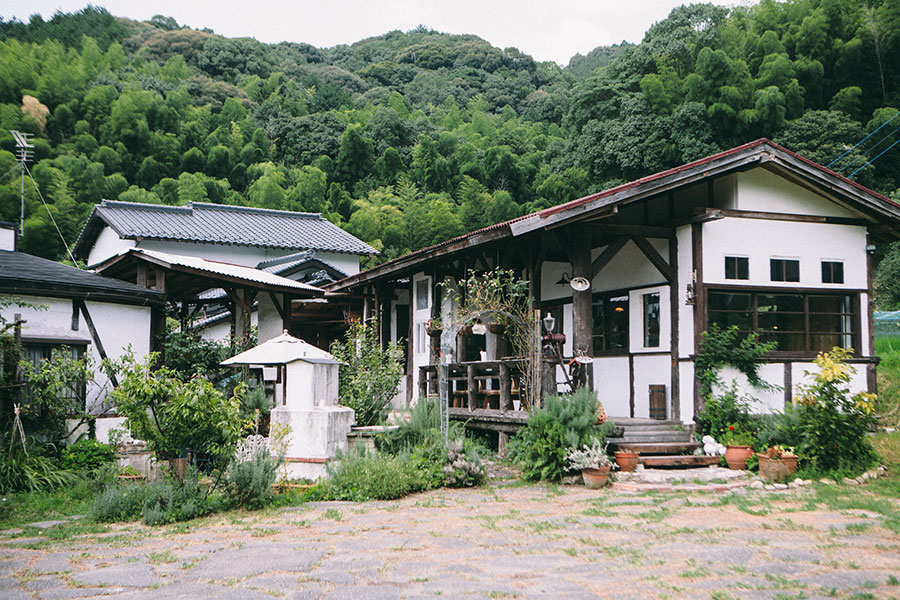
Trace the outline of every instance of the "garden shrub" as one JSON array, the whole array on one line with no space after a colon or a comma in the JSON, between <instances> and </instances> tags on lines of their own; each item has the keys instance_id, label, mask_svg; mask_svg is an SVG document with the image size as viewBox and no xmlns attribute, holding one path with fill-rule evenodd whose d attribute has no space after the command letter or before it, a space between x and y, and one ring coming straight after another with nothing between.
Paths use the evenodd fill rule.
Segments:
<instances>
[{"instance_id":1,"label":"garden shrub","mask_svg":"<svg viewBox=\"0 0 900 600\"><path fill-rule=\"evenodd\" d=\"M195 475L191 474L182 480L176 480L172 479L150 483L144 486L144 496L142 506L142 517L145 524L150 525L160 525L189 520L211 513L211 509L206 495Z\"/></svg>"},{"instance_id":2,"label":"garden shrub","mask_svg":"<svg viewBox=\"0 0 900 600\"><path fill-rule=\"evenodd\" d=\"M557 481L561 479L567 467L566 453L570 449L592 444L596 438L601 441L614 425L609 421L599 429L595 427L597 398L593 391L583 388L569 396L551 397L547 399L545 408L533 414L510 442L510 458L521 468L524 479Z\"/></svg>"},{"instance_id":3,"label":"garden shrub","mask_svg":"<svg viewBox=\"0 0 900 600\"><path fill-rule=\"evenodd\" d=\"M400 424L398 429L377 437L376 444L379 450L385 451L395 454L404 449L409 449L419 444L425 443L436 431L440 433L440 400L436 398L421 398L410 410L409 420Z\"/></svg>"},{"instance_id":4,"label":"garden shrub","mask_svg":"<svg viewBox=\"0 0 900 600\"><path fill-rule=\"evenodd\" d=\"M322 499L359 501L372 500L390 500L400 498L414 492L426 489L425 479L414 464L409 453L404 452L396 456L384 454L365 454L361 452L352 452L339 457L335 465L329 465L329 479L322 484L320 492Z\"/></svg>"},{"instance_id":5,"label":"garden shrub","mask_svg":"<svg viewBox=\"0 0 900 600\"><path fill-rule=\"evenodd\" d=\"M728 431L730 426L738 426L743 430L749 432L756 432L757 426L750 414L750 406L754 400L750 397L740 395L736 383L732 382L731 387L721 395L711 395L707 397L704 407L696 419L699 436L709 435L721 442L723 435Z\"/></svg>"},{"instance_id":6,"label":"garden shrub","mask_svg":"<svg viewBox=\"0 0 900 600\"><path fill-rule=\"evenodd\" d=\"M30 450L29 454L19 451L14 451L10 457L6 452L0 453L0 493L8 493L24 491L28 492L52 490L72 483L77 480L77 474L59 467L53 459Z\"/></svg>"},{"instance_id":7,"label":"garden shrub","mask_svg":"<svg viewBox=\"0 0 900 600\"><path fill-rule=\"evenodd\" d=\"M106 486L101 493L97 495L89 510L90 517L101 522L114 522L135 520L140 517L145 495L145 486L133 484L123 484L113 483Z\"/></svg>"},{"instance_id":8,"label":"garden shrub","mask_svg":"<svg viewBox=\"0 0 900 600\"><path fill-rule=\"evenodd\" d=\"M856 369L845 363L853 351L836 347L829 353L820 353L814 361L819 368L819 372L805 374L814 378L813 383L798 385L799 393L795 401L798 405L800 427L802 438L799 448L801 458L808 460L807 468L820 473L838 472L855 474L870 467L878 458L866 436L875 423L874 393L860 392L851 396L849 389L849 383Z\"/></svg>"},{"instance_id":9,"label":"garden shrub","mask_svg":"<svg viewBox=\"0 0 900 600\"><path fill-rule=\"evenodd\" d=\"M450 442L447 452L447 463L442 469L445 475L445 484L450 487L467 487L483 485L487 477L487 471L480 457L471 446L467 449L463 439L459 439Z\"/></svg>"},{"instance_id":10,"label":"garden shrub","mask_svg":"<svg viewBox=\"0 0 900 600\"><path fill-rule=\"evenodd\" d=\"M86 438L82 438L73 444L65 448L62 453L62 463L65 468L80 471L94 471L115 461L116 457L115 449L111 446L98 441Z\"/></svg>"},{"instance_id":11,"label":"garden shrub","mask_svg":"<svg viewBox=\"0 0 900 600\"><path fill-rule=\"evenodd\" d=\"M787 405L782 413L778 413L759 415L754 418L758 425L757 450L763 450L776 445L796 448L801 442L803 434L801 426L799 410L791 405Z\"/></svg>"},{"instance_id":12,"label":"garden shrub","mask_svg":"<svg viewBox=\"0 0 900 600\"><path fill-rule=\"evenodd\" d=\"M330 350L336 359L344 363L339 370L339 400L342 405L352 408L355 413L356 424L360 426L376 425L384 419L390 401L397 392L403 369L401 362L403 351L400 343L390 342L383 348L378 336L379 326L377 320L368 324L358 321L351 325L344 341L334 341Z\"/></svg>"},{"instance_id":13,"label":"garden shrub","mask_svg":"<svg viewBox=\"0 0 900 600\"><path fill-rule=\"evenodd\" d=\"M249 460L235 462L228 468L226 483L226 493L232 504L252 510L256 510L271 504L275 495L271 485L275 483L279 461L269 456L267 449L259 449L253 457Z\"/></svg>"}]
</instances>

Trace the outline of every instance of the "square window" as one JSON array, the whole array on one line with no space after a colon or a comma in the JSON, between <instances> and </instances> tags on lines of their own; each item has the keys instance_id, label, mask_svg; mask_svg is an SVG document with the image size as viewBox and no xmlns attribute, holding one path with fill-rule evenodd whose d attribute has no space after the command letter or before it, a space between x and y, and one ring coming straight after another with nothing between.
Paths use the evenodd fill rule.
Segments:
<instances>
[{"instance_id":1,"label":"square window","mask_svg":"<svg viewBox=\"0 0 900 600\"><path fill-rule=\"evenodd\" d=\"M799 282L799 260L787 259L778 259L772 258L770 261L770 277L772 281Z\"/></svg>"},{"instance_id":2,"label":"square window","mask_svg":"<svg viewBox=\"0 0 900 600\"><path fill-rule=\"evenodd\" d=\"M822 283L843 284L844 280L843 263L836 261L822 261Z\"/></svg>"},{"instance_id":3,"label":"square window","mask_svg":"<svg viewBox=\"0 0 900 600\"><path fill-rule=\"evenodd\" d=\"M749 278L749 259L746 257L739 257L725 256L725 279L748 280Z\"/></svg>"}]
</instances>

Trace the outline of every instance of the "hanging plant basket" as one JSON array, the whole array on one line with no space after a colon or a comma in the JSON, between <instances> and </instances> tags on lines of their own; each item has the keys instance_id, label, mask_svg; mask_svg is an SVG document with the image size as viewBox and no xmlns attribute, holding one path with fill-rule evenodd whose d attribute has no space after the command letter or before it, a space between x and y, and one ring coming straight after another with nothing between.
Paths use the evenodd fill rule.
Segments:
<instances>
[{"instance_id":1,"label":"hanging plant basket","mask_svg":"<svg viewBox=\"0 0 900 600\"><path fill-rule=\"evenodd\" d=\"M440 328L431 328L426 330L427 335L434 338L439 338L442 334L443 330Z\"/></svg>"},{"instance_id":2,"label":"hanging plant basket","mask_svg":"<svg viewBox=\"0 0 900 600\"><path fill-rule=\"evenodd\" d=\"M467 325L460 328L458 336L459 335L464 337L468 337L472 335L472 327L471 325Z\"/></svg>"},{"instance_id":3,"label":"hanging plant basket","mask_svg":"<svg viewBox=\"0 0 900 600\"><path fill-rule=\"evenodd\" d=\"M501 323L488 323L487 328L491 333L499 335L504 333L506 329L506 325Z\"/></svg>"}]
</instances>

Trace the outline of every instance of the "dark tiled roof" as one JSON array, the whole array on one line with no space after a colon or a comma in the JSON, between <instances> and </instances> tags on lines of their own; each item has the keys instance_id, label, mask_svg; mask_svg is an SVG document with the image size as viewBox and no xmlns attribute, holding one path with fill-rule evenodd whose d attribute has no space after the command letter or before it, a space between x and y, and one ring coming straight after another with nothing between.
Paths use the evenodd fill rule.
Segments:
<instances>
[{"instance_id":1,"label":"dark tiled roof","mask_svg":"<svg viewBox=\"0 0 900 600\"><path fill-rule=\"evenodd\" d=\"M139 238L290 249L307 249L365 255L378 254L375 249L328 221L317 213L303 213L203 203L191 203L186 206L168 206L104 200L101 204L96 205L75 246L76 256L86 256L104 224L109 224L122 238L133 239Z\"/></svg>"},{"instance_id":2,"label":"dark tiled roof","mask_svg":"<svg viewBox=\"0 0 900 600\"><path fill-rule=\"evenodd\" d=\"M0 250L0 291L14 295L33 295L55 297L77 297L130 304L163 303L165 294L153 290L72 267L20 252Z\"/></svg>"},{"instance_id":3,"label":"dark tiled roof","mask_svg":"<svg viewBox=\"0 0 900 600\"><path fill-rule=\"evenodd\" d=\"M294 270L298 267L306 265L314 266L318 264L334 272L333 275L337 278L342 278L347 276L346 272L336 267L332 264L316 256L314 251L309 250L281 257L260 262L257 266L257 268L273 274L279 274Z\"/></svg>"}]
</instances>

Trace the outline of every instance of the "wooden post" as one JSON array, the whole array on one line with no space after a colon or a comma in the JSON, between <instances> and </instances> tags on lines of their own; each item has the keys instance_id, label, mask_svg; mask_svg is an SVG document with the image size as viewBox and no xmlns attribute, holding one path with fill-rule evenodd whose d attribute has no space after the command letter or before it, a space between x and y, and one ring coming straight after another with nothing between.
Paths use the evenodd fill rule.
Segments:
<instances>
[{"instance_id":1,"label":"wooden post","mask_svg":"<svg viewBox=\"0 0 900 600\"><path fill-rule=\"evenodd\" d=\"M541 406L535 408L542 408L545 404L544 399L549 396L557 396L556 371L556 363L552 361L541 359L541 373L540 398Z\"/></svg>"},{"instance_id":2,"label":"wooden post","mask_svg":"<svg viewBox=\"0 0 900 600\"><path fill-rule=\"evenodd\" d=\"M502 431L498 431L498 456L503 457L507 456L507 444L509 437L509 433Z\"/></svg>"},{"instance_id":3,"label":"wooden post","mask_svg":"<svg viewBox=\"0 0 900 600\"><path fill-rule=\"evenodd\" d=\"M669 263L672 274L672 279L669 283L670 321L671 382L670 389L670 418L675 421L680 421L680 382L679 359L680 306L679 299L678 254L677 236L674 231L669 240Z\"/></svg>"},{"instance_id":4,"label":"wooden post","mask_svg":"<svg viewBox=\"0 0 900 600\"><path fill-rule=\"evenodd\" d=\"M428 372L426 367L420 367L420 375L418 384L419 394L419 398L427 398Z\"/></svg>"},{"instance_id":5,"label":"wooden post","mask_svg":"<svg viewBox=\"0 0 900 600\"><path fill-rule=\"evenodd\" d=\"M499 364L500 386L500 405L499 407L502 413L506 413L511 404L510 379L510 370L508 365L502 362Z\"/></svg>"},{"instance_id":6,"label":"wooden post","mask_svg":"<svg viewBox=\"0 0 900 600\"><path fill-rule=\"evenodd\" d=\"M476 408L477 402L475 370L474 365L467 365L467 392L468 408L470 412Z\"/></svg>"},{"instance_id":7,"label":"wooden post","mask_svg":"<svg viewBox=\"0 0 900 600\"><path fill-rule=\"evenodd\" d=\"M586 291L573 291L573 354L577 356L582 354L589 357L593 355L592 291L590 284ZM592 237L589 228L578 227L573 230L572 241L572 261L573 277L582 277L591 282L592 277L591 242Z\"/></svg>"},{"instance_id":8,"label":"wooden post","mask_svg":"<svg viewBox=\"0 0 900 600\"><path fill-rule=\"evenodd\" d=\"M699 353L700 341L703 333L706 329L707 312L706 305L706 293L703 281L703 262L702 223L692 223L692 265L695 278L694 287L694 354ZM695 367L694 380L694 412L695 418L702 411L704 402L701 393L699 381Z\"/></svg>"}]
</instances>

